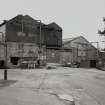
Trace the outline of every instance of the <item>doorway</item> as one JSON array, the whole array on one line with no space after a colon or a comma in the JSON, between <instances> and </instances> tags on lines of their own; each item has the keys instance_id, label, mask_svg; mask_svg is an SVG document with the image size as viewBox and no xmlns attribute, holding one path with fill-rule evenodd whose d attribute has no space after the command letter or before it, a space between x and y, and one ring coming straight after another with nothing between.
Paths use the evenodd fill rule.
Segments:
<instances>
[{"instance_id":1,"label":"doorway","mask_svg":"<svg viewBox=\"0 0 105 105\"><path fill-rule=\"evenodd\" d=\"M95 68L96 66L96 60L90 60L90 67Z\"/></svg>"},{"instance_id":2,"label":"doorway","mask_svg":"<svg viewBox=\"0 0 105 105\"><path fill-rule=\"evenodd\" d=\"M11 62L13 65L17 65L20 58L18 57L11 57Z\"/></svg>"},{"instance_id":3,"label":"doorway","mask_svg":"<svg viewBox=\"0 0 105 105\"><path fill-rule=\"evenodd\" d=\"M0 60L0 69L4 68L5 64L5 61L4 60Z\"/></svg>"}]
</instances>

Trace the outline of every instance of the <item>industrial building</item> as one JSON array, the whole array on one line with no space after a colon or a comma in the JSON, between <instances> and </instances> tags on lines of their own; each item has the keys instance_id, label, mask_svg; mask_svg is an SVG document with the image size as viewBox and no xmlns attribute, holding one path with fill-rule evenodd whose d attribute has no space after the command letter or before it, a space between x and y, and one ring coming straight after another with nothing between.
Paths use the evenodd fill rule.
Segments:
<instances>
[{"instance_id":1,"label":"industrial building","mask_svg":"<svg viewBox=\"0 0 105 105\"><path fill-rule=\"evenodd\" d=\"M35 66L35 64L38 59L43 60L45 60L49 62L50 59L49 58L51 54L53 50L54 49L58 50L59 49L62 47L62 29L60 26L53 22L54 23L46 24L42 23L42 21L40 20L36 20L28 15L22 16L24 15L17 15L17 16L7 21L5 21L1 24L0 25L0 65L1 67L4 63L5 62L7 66L11 68L16 67L14 68L19 67L23 64L28 63L27 67ZM53 56L55 55L53 54L52 54ZM50 51L51 53L49 53ZM54 51L55 53L55 50Z\"/></svg>"},{"instance_id":2,"label":"industrial building","mask_svg":"<svg viewBox=\"0 0 105 105\"><path fill-rule=\"evenodd\" d=\"M62 63L63 62L67 62L65 61L70 62L79 62L81 67L96 67L96 62L98 58L98 49L93 46L92 43L91 43L86 39L82 36L77 36L79 37L64 39L63 41L63 45L64 49L69 49L67 50L68 51L64 50L62 55L63 59Z\"/></svg>"},{"instance_id":3,"label":"industrial building","mask_svg":"<svg viewBox=\"0 0 105 105\"><path fill-rule=\"evenodd\" d=\"M62 29L59 25L54 22L53 22L49 24L45 24L40 20L36 20L28 15L17 15L17 16L7 21L5 21L1 24L0 25L0 67L5 64L9 67L12 68L23 67L28 68L32 67L32 68L36 67L36 64L40 62L41 65L47 62L56 63L61 63L61 64L69 62L70 63L79 62L81 67L96 67L96 62L98 58L98 49L93 46L89 41L82 36L80 36L73 38L69 38L62 41Z\"/></svg>"}]
</instances>

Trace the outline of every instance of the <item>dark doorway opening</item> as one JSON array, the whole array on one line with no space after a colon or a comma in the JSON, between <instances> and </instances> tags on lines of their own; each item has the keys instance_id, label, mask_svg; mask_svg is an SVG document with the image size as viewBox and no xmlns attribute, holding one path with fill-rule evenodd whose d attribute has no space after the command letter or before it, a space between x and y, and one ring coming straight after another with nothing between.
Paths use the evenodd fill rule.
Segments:
<instances>
[{"instance_id":1,"label":"dark doorway opening","mask_svg":"<svg viewBox=\"0 0 105 105\"><path fill-rule=\"evenodd\" d=\"M11 57L11 62L13 65L17 65L20 58L18 57Z\"/></svg>"},{"instance_id":2,"label":"dark doorway opening","mask_svg":"<svg viewBox=\"0 0 105 105\"><path fill-rule=\"evenodd\" d=\"M95 68L96 66L96 60L90 60L90 67Z\"/></svg>"},{"instance_id":3,"label":"dark doorway opening","mask_svg":"<svg viewBox=\"0 0 105 105\"><path fill-rule=\"evenodd\" d=\"M4 60L0 60L0 69L4 68L5 64L5 61Z\"/></svg>"}]
</instances>

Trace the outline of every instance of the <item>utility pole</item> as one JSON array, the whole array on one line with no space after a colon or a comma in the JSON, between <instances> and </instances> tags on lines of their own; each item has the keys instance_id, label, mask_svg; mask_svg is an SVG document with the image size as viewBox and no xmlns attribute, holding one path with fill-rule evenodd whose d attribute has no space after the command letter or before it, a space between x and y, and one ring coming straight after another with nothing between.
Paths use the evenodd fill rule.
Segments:
<instances>
[{"instance_id":1,"label":"utility pole","mask_svg":"<svg viewBox=\"0 0 105 105\"><path fill-rule=\"evenodd\" d=\"M24 53L23 55L24 52L24 44L23 40L25 40L23 38L25 34L24 31L24 24L23 19L24 17L22 15L21 20L20 27L21 29L20 30L21 34L19 44L20 54L21 62L22 64L23 58Z\"/></svg>"},{"instance_id":2,"label":"utility pole","mask_svg":"<svg viewBox=\"0 0 105 105\"><path fill-rule=\"evenodd\" d=\"M42 24L41 20L36 20L40 22L39 29L39 63L38 61L39 65L40 68L41 64L40 60L41 62L41 56L42 50L41 52L42 46L42 35L41 31L42 27L41 29L41 22Z\"/></svg>"},{"instance_id":3,"label":"utility pole","mask_svg":"<svg viewBox=\"0 0 105 105\"><path fill-rule=\"evenodd\" d=\"M42 46L42 41L41 30L41 20L39 20L40 22L40 50Z\"/></svg>"},{"instance_id":4,"label":"utility pole","mask_svg":"<svg viewBox=\"0 0 105 105\"><path fill-rule=\"evenodd\" d=\"M24 35L24 29L23 22L23 18L22 16L21 23L21 29L22 27L21 31L21 35L22 33L21 38L21 46L20 44L21 48L21 61L23 59L23 55L24 51L23 53L24 47L23 49L24 44L22 38Z\"/></svg>"},{"instance_id":5,"label":"utility pole","mask_svg":"<svg viewBox=\"0 0 105 105\"><path fill-rule=\"evenodd\" d=\"M5 38L5 63L4 76L4 80L7 80L7 43Z\"/></svg>"}]
</instances>

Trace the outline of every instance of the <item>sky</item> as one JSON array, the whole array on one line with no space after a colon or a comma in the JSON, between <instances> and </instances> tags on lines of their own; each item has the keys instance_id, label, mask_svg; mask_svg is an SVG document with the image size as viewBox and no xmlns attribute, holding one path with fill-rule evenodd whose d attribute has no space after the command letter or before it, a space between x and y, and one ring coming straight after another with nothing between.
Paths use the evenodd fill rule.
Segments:
<instances>
[{"instance_id":1,"label":"sky","mask_svg":"<svg viewBox=\"0 0 105 105\"><path fill-rule=\"evenodd\" d=\"M25 14L27 14L37 20L41 20L45 23L48 24L52 22L55 22L62 27L63 31L63 38L69 38L79 36L83 36L88 40L91 42L99 41L101 42L103 38L99 36L98 32L99 28L101 30L103 30L105 25L103 22L103 17L105 17L105 0L0 0L0 22L2 22L2 20L7 20L12 18L19 14L27 15Z\"/></svg>"}]
</instances>

